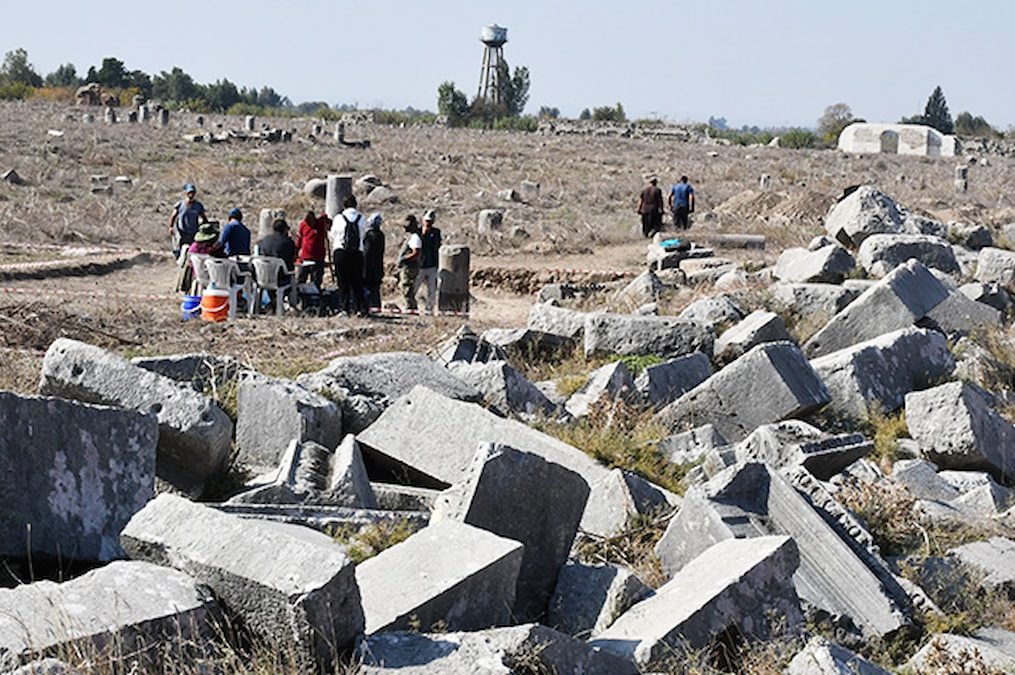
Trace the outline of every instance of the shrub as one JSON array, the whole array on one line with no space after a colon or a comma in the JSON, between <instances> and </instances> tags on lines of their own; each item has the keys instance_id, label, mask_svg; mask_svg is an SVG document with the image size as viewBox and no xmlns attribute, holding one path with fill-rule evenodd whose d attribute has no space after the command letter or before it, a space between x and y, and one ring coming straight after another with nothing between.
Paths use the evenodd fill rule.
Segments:
<instances>
[{"instance_id":1,"label":"shrub","mask_svg":"<svg viewBox=\"0 0 1015 675\"><path fill-rule=\"evenodd\" d=\"M23 100L32 97L35 91L33 87L27 85L19 82L4 84L0 85L0 100L10 101L15 100Z\"/></svg>"},{"instance_id":2,"label":"shrub","mask_svg":"<svg viewBox=\"0 0 1015 675\"><path fill-rule=\"evenodd\" d=\"M780 137L780 147L795 149L813 148L818 147L821 143L821 139L811 130L799 128L796 128L785 131Z\"/></svg>"}]
</instances>

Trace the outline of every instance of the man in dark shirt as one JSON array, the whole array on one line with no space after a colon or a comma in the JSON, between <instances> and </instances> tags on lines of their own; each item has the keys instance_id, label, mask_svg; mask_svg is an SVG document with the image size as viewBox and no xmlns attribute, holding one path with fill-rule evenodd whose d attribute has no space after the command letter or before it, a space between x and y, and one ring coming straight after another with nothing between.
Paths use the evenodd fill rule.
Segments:
<instances>
[{"instance_id":1,"label":"man in dark shirt","mask_svg":"<svg viewBox=\"0 0 1015 675\"><path fill-rule=\"evenodd\" d=\"M219 242L223 247L227 256L250 255L250 249L251 233L242 221L242 214L239 208L232 208L229 213L229 219L221 233Z\"/></svg>"},{"instance_id":2,"label":"man in dark shirt","mask_svg":"<svg viewBox=\"0 0 1015 675\"><path fill-rule=\"evenodd\" d=\"M656 176L650 176L648 185L641 192L637 211L641 216L643 236L647 238L662 230L663 199L661 189L657 186L658 180Z\"/></svg>"},{"instance_id":3,"label":"man in dark shirt","mask_svg":"<svg viewBox=\"0 0 1015 675\"><path fill-rule=\"evenodd\" d=\"M295 262L296 252L296 246L289 234L289 227L285 219L278 219L273 222L272 233L262 238L258 243L259 255L280 258L285 262L287 269L292 270Z\"/></svg>"},{"instance_id":4,"label":"man in dark shirt","mask_svg":"<svg viewBox=\"0 0 1015 675\"><path fill-rule=\"evenodd\" d=\"M429 210L424 213L422 229L420 235L422 246L419 268L412 293L414 297L424 282L427 286L426 312L432 314L436 304L439 252L442 241L440 230L434 226L436 216L434 210Z\"/></svg>"}]
</instances>

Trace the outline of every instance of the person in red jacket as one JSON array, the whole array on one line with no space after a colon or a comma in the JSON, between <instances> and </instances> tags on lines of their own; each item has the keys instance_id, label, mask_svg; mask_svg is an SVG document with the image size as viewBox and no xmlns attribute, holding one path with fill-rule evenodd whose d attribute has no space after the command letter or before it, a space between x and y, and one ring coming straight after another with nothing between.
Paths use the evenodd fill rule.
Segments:
<instances>
[{"instance_id":1,"label":"person in red jacket","mask_svg":"<svg viewBox=\"0 0 1015 675\"><path fill-rule=\"evenodd\" d=\"M298 252L297 260L301 263L313 262L313 265L305 265L300 268L298 283L304 283L309 279L320 289L323 284L325 265L328 247L328 232L331 222L324 213L317 217L312 210L308 210L300 224L296 240L296 245Z\"/></svg>"}]
</instances>

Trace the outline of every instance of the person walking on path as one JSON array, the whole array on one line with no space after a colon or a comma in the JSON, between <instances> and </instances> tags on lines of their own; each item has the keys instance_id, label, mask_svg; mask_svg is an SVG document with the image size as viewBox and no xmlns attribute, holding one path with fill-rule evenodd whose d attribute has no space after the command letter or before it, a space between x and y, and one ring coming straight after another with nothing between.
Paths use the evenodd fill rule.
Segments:
<instances>
[{"instance_id":1,"label":"person walking on path","mask_svg":"<svg viewBox=\"0 0 1015 675\"><path fill-rule=\"evenodd\" d=\"M298 283L304 283L309 279L318 289L322 288L324 276L325 261L327 254L329 222L326 217L319 217L315 215L312 209L308 209L304 218L300 223L295 244L298 251L297 260L302 264L299 272Z\"/></svg>"},{"instance_id":2,"label":"person walking on path","mask_svg":"<svg viewBox=\"0 0 1015 675\"><path fill-rule=\"evenodd\" d=\"M685 230L689 229L689 214L694 212L695 200L693 187L688 183L688 177L685 175L680 177L680 182L672 186L668 199L668 204L673 214L674 222L675 227L679 230Z\"/></svg>"},{"instance_id":3,"label":"person walking on path","mask_svg":"<svg viewBox=\"0 0 1015 675\"><path fill-rule=\"evenodd\" d=\"M172 249L174 257L178 259L182 250L187 250L194 239L200 224L209 222L203 204L196 199L196 187L192 184L188 183L183 186L184 197L174 205L169 221L169 228L172 239Z\"/></svg>"},{"instance_id":4,"label":"person walking on path","mask_svg":"<svg viewBox=\"0 0 1015 675\"><path fill-rule=\"evenodd\" d=\"M220 234L219 242L227 257L240 256L249 256L251 252L251 232L242 221L243 216L240 209L235 207L230 210L228 215L229 219Z\"/></svg>"},{"instance_id":5,"label":"person walking on path","mask_svg":"<svg viewBox=\"0 0 1015 675\"><path fill-rule=\"evenodd\" d=\"M442 242L441 231L433 225L437 216L433 210L429 210L424 213L422 228L419 235L422 243L422 248L419 266L419 272L414 285L413 293L414 297L424 282L427 286L427 295L425 307L427 313L432 313L436 304L439 250Z\"/></svg>"},{"instance_id":6,"label":"person walking on path","mask_svg":"<svg viewBox=\"0 0 1015 675\"><path fill-rule=\"evenodd\" d=\"M370 310L375 309L379 311L382 307L381 298L381 285L384 278L384 255L385 237L380 228L383 219L381 214L375 212L367 220L367 228L363 241L364 273L364 284L366 289L367 305Z\"/></svg>"},{"instance_id":7,"label":"person walking on path","mask_svg":"<svg viewBox=\"0 0 1015 675\"><path fill-rule=\"evenodd\" d=\"M422 242L419 232L419 226L415 215L410 214L406 218L405 228L406 236L398 255L399 284L403 294L406 310L411 311L417 310L415 290L419 271L422 248Z\"/></svg>"},{"instance_id":8,"label":"person walking on path","mask_svg":"<svg viewBox=\"0 0 1015 675\"><path fill-rule=\"evenodd\" d=\"M357 209L357 201L354 195L348 195L343 202L344 210L338 214L330 231L335 272L339 282L339 304L341 309L350 315L355 313L362 317L368 315L363 289L363 237L365 233L365 220Z\"/></svg>"},{"instance_id":9,"label":"person walking on path","mask_svg":"<svg viewBox=\"0 0 1015 675\"><path fill-rule=\"evenodd\" d=\"M648 184L641 192L637 211L641 216L643 237L650 238L657 232L662 231L663 199L661 189L657 186L658 181L657 177L653 175L648 177Z\"/></svg>"}]
</instances>

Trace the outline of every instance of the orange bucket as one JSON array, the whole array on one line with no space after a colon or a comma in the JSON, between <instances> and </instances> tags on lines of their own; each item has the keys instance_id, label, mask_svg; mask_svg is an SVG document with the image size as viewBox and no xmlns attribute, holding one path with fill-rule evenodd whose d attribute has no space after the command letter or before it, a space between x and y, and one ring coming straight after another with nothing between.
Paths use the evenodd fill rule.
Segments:
<instances>
[{"instance_id":1,"label":"orange bucket","mask_svg":"<svg viewBox=\"0 0 1015 675\"><path fill-rule=\"evenodd\" d=\"M217 289L206 289L203 293L201 303L201 319L208 321L218 322L227 320L229 312L229 292Z\"/></svg>"}]
</instances>

